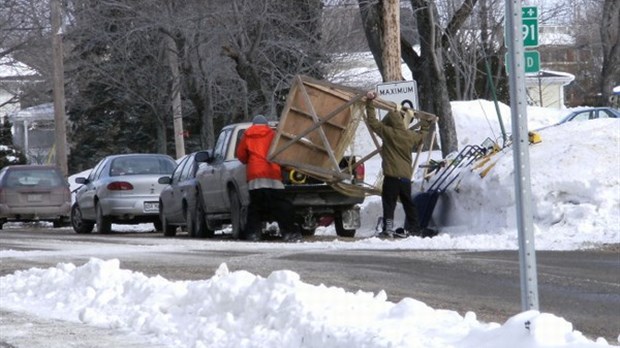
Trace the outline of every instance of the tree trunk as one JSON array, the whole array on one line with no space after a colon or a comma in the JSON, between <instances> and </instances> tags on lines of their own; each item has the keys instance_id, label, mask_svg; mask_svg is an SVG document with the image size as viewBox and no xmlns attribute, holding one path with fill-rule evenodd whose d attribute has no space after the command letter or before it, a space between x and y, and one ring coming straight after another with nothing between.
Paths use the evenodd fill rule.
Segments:
<instances>
[{"instance_id":1,"label":"tree trunk","mask_svg":"<svg viewBox=\"0 0 620 348\"><path fill-rule=\"evenodd\" d=\"M610 104L610 98L611 92L620 79L620 2L617 0L605 0L601 25L600 30L603 49L603 58L602 71L601 90L605 103Z\"/></svg>"},{"instance_id":2,"label":"tree trunk","mask_svg":"<svg viewBox=\"0 0 620 348\"><path fill-rule=\"evenodd\" d=\"M385 81L387 77L383 75L385 70L384 68L382 50L381 39L383 35L382 32L382 20L380 16L382 11L380 7L380 2L376 2L375 0L358 0L364 30L368 45L377 66L382 75L382 79Z\"/></svg>"},{"instance_id":3,"label":"tree trunk","mask_svg":"<svg viewBox=\"0 0 620 348\"><path fill-rule=\"evenodd\" d=\"M422 87L420 93L421 109L436 114L439 118L438 122L442 155L445 157L452 152L457 151L458 145L454 120L452 115L443 63L441 32L436 31L441 28L435 20L437 11L433 1L425 0L412 0L412 5L417 16L418 30L421 40L421 52L422 64L418 67L410 67L421 73L420 79Z\"/></svg>"}]
</instances>

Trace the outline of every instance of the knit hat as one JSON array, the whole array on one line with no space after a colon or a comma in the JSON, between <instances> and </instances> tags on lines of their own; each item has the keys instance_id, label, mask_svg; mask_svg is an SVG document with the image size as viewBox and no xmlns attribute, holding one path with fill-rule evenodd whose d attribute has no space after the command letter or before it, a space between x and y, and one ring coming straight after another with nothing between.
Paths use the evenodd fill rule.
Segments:
<instances>
[{"instance_id":1,"label":"knit hat","mask_svg":"<svg viewBox=\"0 0 620 348\"><path fill-rule=\"evenodd\" d=\"M262 115L258 115L254 117L252 123L255 124L268 124L268 122L266 118Z\"/></svg>"}]
</instances>

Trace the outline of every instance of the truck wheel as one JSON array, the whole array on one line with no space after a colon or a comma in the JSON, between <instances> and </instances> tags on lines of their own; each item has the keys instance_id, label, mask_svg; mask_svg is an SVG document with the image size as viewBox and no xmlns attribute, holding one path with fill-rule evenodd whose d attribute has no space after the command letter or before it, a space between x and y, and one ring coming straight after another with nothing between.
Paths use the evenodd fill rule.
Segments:
<instances>
[{"instance_id":1,"label":"truck wheel","mask_svg":"<svg viewBox=\"0 0 620 348\"><path fill-rule=\"evenodd\" d=\"M75 232L79 234L84 234L91 233L94 227L94 223L85 221L84 222L81 210L77 204L73 204L71 211L71 224Z\"/></svg>"},{"instance_id":2,"label":"truck wheel","mask_svg":"<svg viewBox=\"0 0 620 348\"><path fill-rule=\"evenodd\" d=\"M234 189L229 191L230 208L231 212L232 236L235 239L239 239L243 234L241 233L244 226L244 222L242 214L242 207L241 202L236 191Z\"/></svg>"},{"instance_id":3,"label":"truck wheel","mask_svg":"<svg viewBox=\"0 0 620 348\"><path fill-rule=\"evenodd\" d=\"M111 222L109 218L104 216L103 214L103 210L98 201L96 204L96 218L97 232L101 234L107 234L111 233Z\"/></svg>"},{"instance_id":4,"label":"truck wheel","mask_svg":"<svg viewBox=\"0 0 620 348\"><path fill-rule=\"evenodd\" d=\"M353 229L346 229L343 227L343 223L342 212L337 212L335 215L335 219L334 221L336 232L339 237L354 237L357 230Z\"/></svg>"},{"instance_id":5,"label":"truck wheel","mask_svg":"<svg viewBox=\"0 0 620 348\"><path fill-rule=\"evenodd\" d=\"M306 237L310 236L314 236L316 231L316 228L311 229L307 229L300 227L300 229L302 236Z\"/></svg>"},{"instance_id":6,"label":"truck wheel","mask_svg":"<svg viewBox=\"0 0 620 348\"><path fill-rule=\"evenodd\" d=\"M209 229L205 219L205 215L204 210L202 205L202 201L199 196L196 201L196 213L194 217L194 231L193 236L188 227L188 233L190 233L190 237L207 238L212 238L214 235L214 230ZM192 207L187 207L189 211Z\"/></svg>"}]
</instances>

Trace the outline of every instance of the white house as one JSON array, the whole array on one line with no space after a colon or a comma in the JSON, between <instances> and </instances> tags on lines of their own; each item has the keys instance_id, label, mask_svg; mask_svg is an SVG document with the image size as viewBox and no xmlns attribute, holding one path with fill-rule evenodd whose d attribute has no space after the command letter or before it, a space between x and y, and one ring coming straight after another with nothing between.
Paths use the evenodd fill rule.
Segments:
<instances>
[{"instance_id":1,"label":"white house","mask_svg":"<svg viewBox=\"0 0 620 348\"><path fill-rule=\"evenodd\" d=\"M562 109L560 108L565 108L564 91L564 87L572 82L576 78L572 74L561 72L541 69L537 74L527 74L525 79L526 91L529 103L536 106Z\"/></svg>"},{"instance_id":2,"label":"white house","mask_svg":"<svg viewBox=\"0 0 620 348\"><path fill-rule=\"evenodd\" d=\"M8 114L16 111L21 108L19 97L23 84L29 81L33 81L37 76L37 72L26 65L13 59L9 56L0 57L0 122Z\"/></svg>"}]
</instances>

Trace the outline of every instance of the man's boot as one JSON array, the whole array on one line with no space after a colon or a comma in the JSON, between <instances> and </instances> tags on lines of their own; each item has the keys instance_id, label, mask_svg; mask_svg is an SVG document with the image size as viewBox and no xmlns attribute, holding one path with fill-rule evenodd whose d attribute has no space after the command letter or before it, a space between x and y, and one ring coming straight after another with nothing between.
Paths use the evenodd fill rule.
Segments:
<instances>
[{"instance_id":1,"label":"man's boot","mask_svg":"<svg viewBox=\"0 0 620 348\"><path fill-rule=\"evenodd\" d=\"M394 227L393 220L391 219L385 219L384 222L384 228L382 232L377 235L377 237L384 238L393 238L394 231Z\"/></svg>"}]
</instances>

